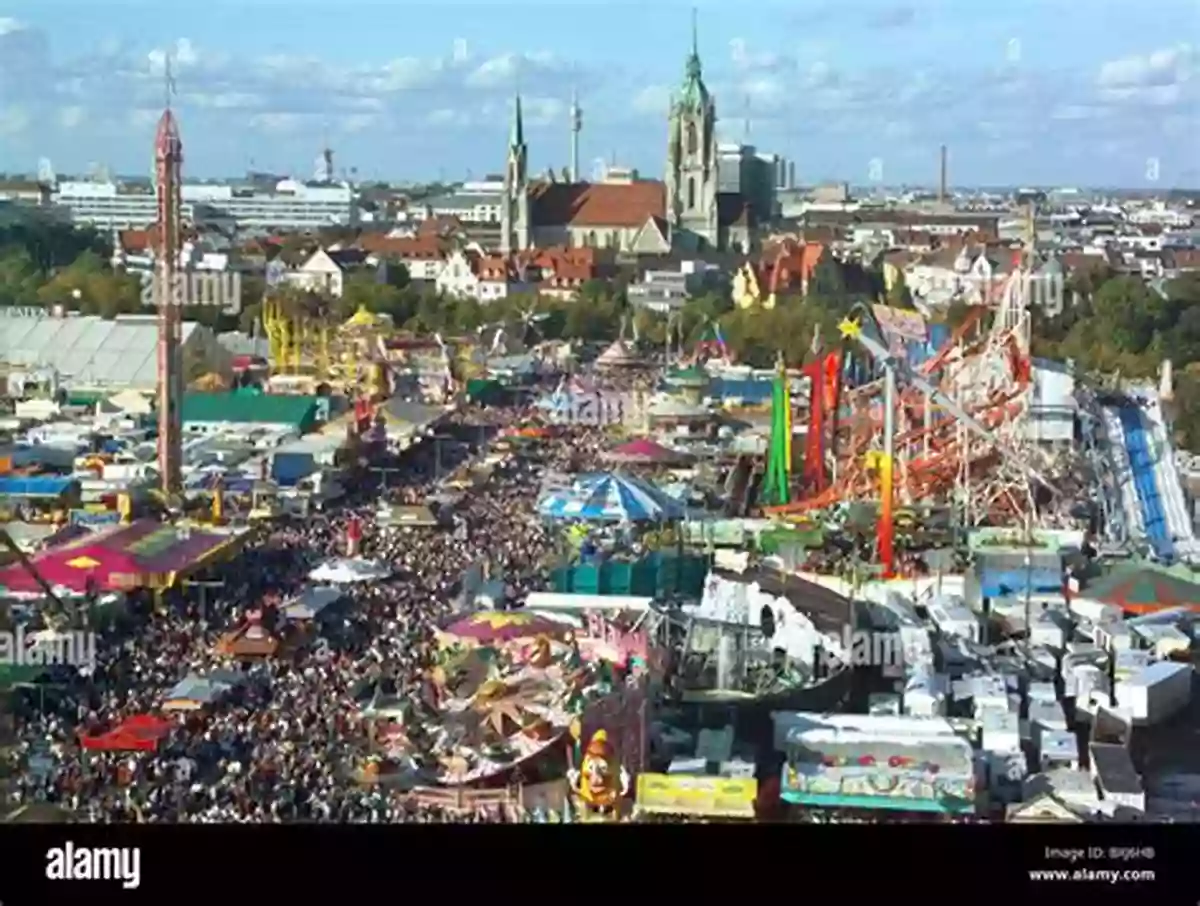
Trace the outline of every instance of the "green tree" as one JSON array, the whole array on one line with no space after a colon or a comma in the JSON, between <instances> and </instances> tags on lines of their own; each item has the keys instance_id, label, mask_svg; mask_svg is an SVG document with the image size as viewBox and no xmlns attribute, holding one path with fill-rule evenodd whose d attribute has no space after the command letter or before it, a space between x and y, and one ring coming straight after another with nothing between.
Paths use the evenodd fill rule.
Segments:
<instances>
[{"instance_id":1,"label":"green tree","mask_svg":"<svg viewBox=\"0 0 1200 906\"><path fill-rule=\"evenodd\" d=\"M847 280L841 263L837 260L829 249L825 249L813 270L809 283L809 292L814 295L835 298L844 296L847 291Z\"/></svg>"},{"instance_id":2,"label":"green tree","mask_svg":"<svg viewBox=\"0 0 1200 906\"><path fill-rule=\"evenodd\" d=\"M0 250L0 306L26 306L38 304L38 288L41 282L41 278L31 257L23 247L12 245Z\"/></svg>"}]
</instances>

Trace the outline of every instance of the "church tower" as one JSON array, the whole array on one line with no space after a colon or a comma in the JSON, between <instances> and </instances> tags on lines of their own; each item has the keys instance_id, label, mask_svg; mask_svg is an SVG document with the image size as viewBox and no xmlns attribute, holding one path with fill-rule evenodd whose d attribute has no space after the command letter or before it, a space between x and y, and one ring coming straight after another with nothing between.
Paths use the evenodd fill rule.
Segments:
<instances>
[{"instance_id":1,"label":"church tower","mask_svg":"<svg viewBox=\"0 0 1200 906\"><path fill-rule=\"evenodd\" d=\"M696 20L693 12L692 35L692 51L687 60L684 80L679 95L673 100L670 112L666 182L667 196L667 217L672 229L672 243L696 250L719 246L717 202L717 149L715 104L704 83L698 47Z\"/></svg>"},{"instance_id":2,"label":"church tower","mask_svg":"<svg viewBox=\"0 0 1200 906\"><path fill-rule=\"evenodd\" d=\"M528 152L524 137L521 100L519 94L515 100L514 116L507 155L504 177L504 203L501 210L501 252L506 254L530 248L530 209L527 172Z\"/></svg>"}]
</instances>

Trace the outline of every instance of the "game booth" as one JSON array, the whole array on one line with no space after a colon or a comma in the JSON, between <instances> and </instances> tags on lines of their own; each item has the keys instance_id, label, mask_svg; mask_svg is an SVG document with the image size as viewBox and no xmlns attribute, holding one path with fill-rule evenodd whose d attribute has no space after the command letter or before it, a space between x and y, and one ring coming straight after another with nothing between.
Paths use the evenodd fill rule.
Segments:
<instances>
[{"instance_id":1,"label":"game booth","mask_svg":"<svg viewBox=\"0 0 1200 906\"><path fill-rule=\"evenodd\" d=\"M174 526L148 518L98 531L38 553L31 559L38 573L51 585L75 594L85 594L93 590L167 589L186 576L202 569L235 552L246 535ZM40 594L43 588L32 573L20 564L0 569L0 586L7 594Z\"/></svg>"},{"instance_id":2,"label":"game booth","mask_svg":"<svg viewBox=\"0 0 1200 906\"><path fill-rule=\"evenodd\" d=\"M634 817L643 821L661 819L684 819L706 821L755 821L757 813L758 785L754 777L728 777L685 774L646 774L638 776Z\"/></svg>"},{"instance_id":3,"label":"game booth","mask_svg":"<svg viewBox=\"0 0 1200 906\"><path fill-rule=\"evenodd\" d=\"M869 719L863 719L863 728L832 725L795 726L786 731L785 760L780 785L780 797L784 803L805 807L937 813L945 815L975 814L976 808L975 776L971 743L951 732L943 732L943 721L923 732L917 725L869 728Z\"/></svg>"}]
</instances>

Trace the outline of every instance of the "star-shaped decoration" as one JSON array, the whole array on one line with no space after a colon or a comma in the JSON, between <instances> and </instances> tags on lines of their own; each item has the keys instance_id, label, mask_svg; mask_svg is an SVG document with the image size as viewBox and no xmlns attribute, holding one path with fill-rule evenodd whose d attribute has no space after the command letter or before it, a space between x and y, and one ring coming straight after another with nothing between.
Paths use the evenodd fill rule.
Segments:
<instances>
[{"instance_id":1,"label":"star-shaped decoration","mask_svg":"<svg viewBox=\"0 0 1200 906\"><path fill-rule=\"evenodd\" d=\"M842 337L849 339L856 339L861 333L862 328L858 320L847 317L842 319L838 326L838 329Z\"/></svg>"},{"instance_id":2,"label":"star-shaped decoration","mask_svg":"<svg viewBox=\"0 0 1200 906\"><path fill-rule=\"evenodd\" d=\"M66 565L76 569L84 570L89 569L93 569L101 565L98 561L85 555L69 560Z\"/></svg>"}]
</instances>

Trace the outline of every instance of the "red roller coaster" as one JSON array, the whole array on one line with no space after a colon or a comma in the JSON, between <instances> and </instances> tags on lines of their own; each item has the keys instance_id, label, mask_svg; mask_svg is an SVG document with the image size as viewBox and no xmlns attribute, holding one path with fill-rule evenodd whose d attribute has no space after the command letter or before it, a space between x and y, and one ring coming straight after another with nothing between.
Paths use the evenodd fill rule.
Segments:
<instances>
[{"instance_id":1,"label":"red roller coaster","mask_svg":"<svg viewBox=\"0 0 1200 906\"><path fill-rule=\"evenodd\" d=\"M1019 269L983 297L940 350L919 366L895 365L897 386L892 421L894 431L891 444L885 440L884 379L850 387L844 379L856 359L877 374L881 365L903 361L896 322L921 318L881 306L862 313L866 331L848 330L841 347L818 357L803 369L812 386L801 486L793 503L768 509L766 514L785 517L828 509L847 501L881 501L881 458L891 449L896 502L907 506L948 505L962 514L961 524L1008 523L1034 515L1034 485L1054 488L1040 473L1041 457L1027 439L1023 421L1028 408L1032 369L1029 356L1029 313L1024 301L1025 272Z\"/></svg>"}]
</instances>

